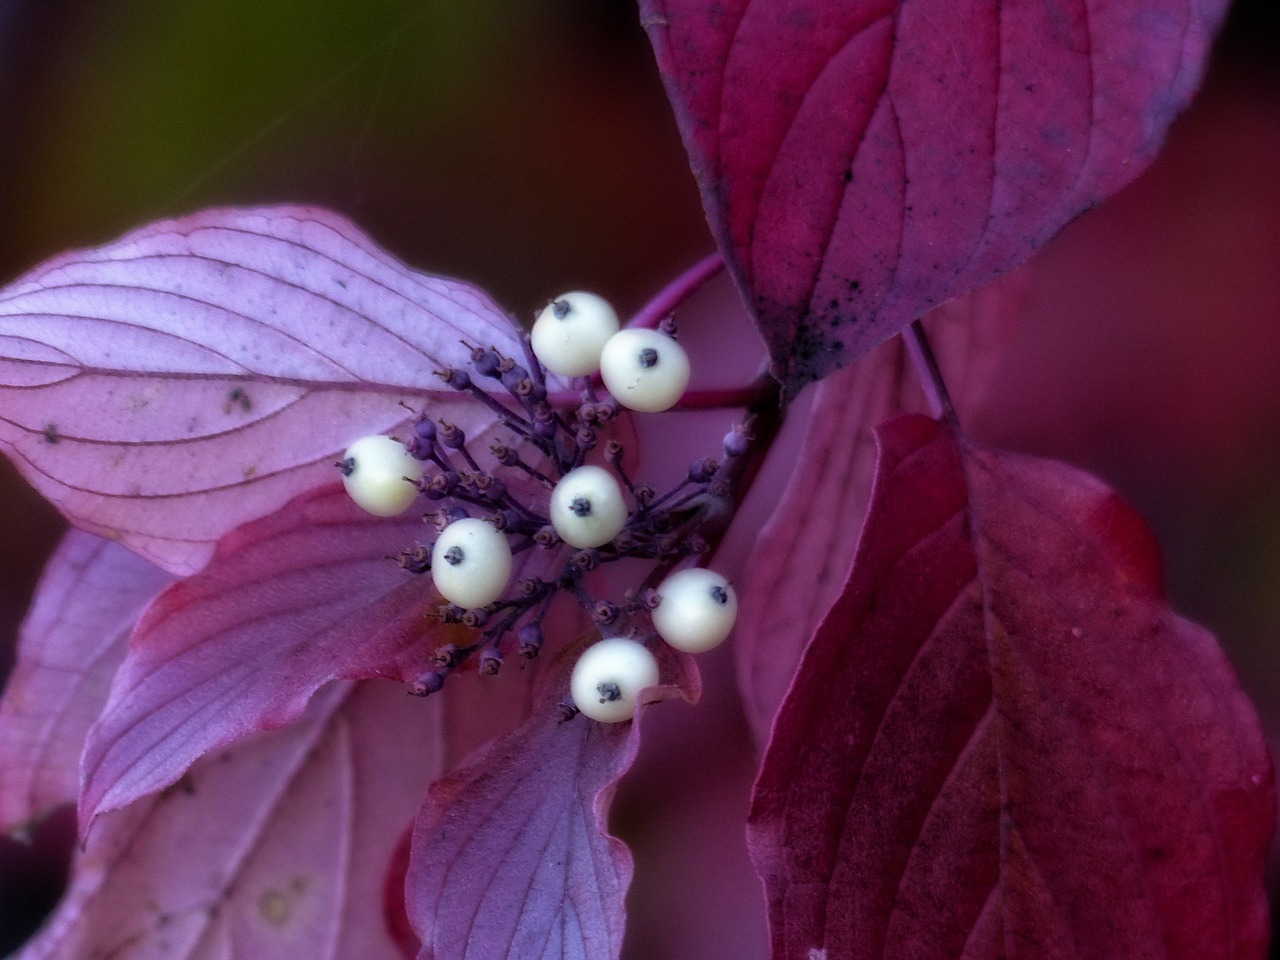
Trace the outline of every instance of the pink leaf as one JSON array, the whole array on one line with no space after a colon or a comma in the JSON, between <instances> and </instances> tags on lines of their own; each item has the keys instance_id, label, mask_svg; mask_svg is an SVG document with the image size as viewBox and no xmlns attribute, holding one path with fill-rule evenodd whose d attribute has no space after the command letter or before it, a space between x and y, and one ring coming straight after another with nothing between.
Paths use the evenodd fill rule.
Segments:
<instances>
[{"instance_id":1,"label":"pink leaf","mask_svg":"<svg viewBox=\"0 0 1280 960\"><path fill-rule=\"evenodd\" d=\"M219 536L282 505L299 491L333 478L335 455L363 434L393 431L407 419L401 401L430 407L467 429L490 415L439 383L432 371L469 362L463 339L517 352L514 326L484 294L465 284L412 272L384 253L344 219L312 208L215 210L143 228L101 249L69 253L46 263L0 293L0 440L30 482L79 526L123 542L173 573L188 574L205 565Z\"/></svg>"},{"instance_id":2,"label":"pink leaf","mask_svg":"<svg viewBox=\"0 0 1280 960\"><path fill-rule=\"evenodd\" d=\"M561 724L556 704L566 696L569 672L581 645L565 652L540 679L533 715L522 727L487 747L462 768L433 785L415 828L407 887L410 916L423 943L420 960L604 960L618 957L623 935L625 893L632 877L632 860L624 845L607 833L608 812L616 784L632 763L638 748L638 724L599 725L580 716ZM667 651L660 653L664 685L650 690L650 700L681 696L690 701L697 699L697 680L687 657Z\"/></svg>"},{"instance_id":3,"label":"pink leaf","mask_svg":"<svg viewBox=\"0 0 1280 960\"><path fill-rule=\"evenodd\" d=\"M1263 957L1268 936L1261 870L1275 817L1272 771L1256 718L1212 636L1170 612L1161 597L1159 553L1145 525L1100 482L1059 464L974 448L931 420L910 415L882 427L876 484L853 575L810 646L781 710L753 798L749 842L768 895L775 958L929 956L1199 960Z\"/></svg>"},{"instance_id":4,"label":"pink leaf","mask_svg":"<svg viewBox=\"0 0 1280 960\"><path fill-rule=\"evenodd\" d=\"M778 505L762 528L737 578L741 608L733 646L746 715L759 744L765 744L770 727L802 652L848 579L871 488L875 458L873 428L898 413L926 409L901 341L895 340L817 385L791 405L788 416L805 424L802 446L784 453L793 468ZM925 324L953 398L962 416L978 407L989 379L1020 314L1026 286L1025 271L1019 271L930 313Z\"/></svg>"},{"instance_id":5,"label":"pink leaf","mask_svg":"<svg viewBox=\"0 0 1280 960\"><path fill-rule=\"evenodd\" d=\"M1020 262L1075 216L1130 182L1152 158L1168 125L1195 90L1211 36L1227 7L1226 0L1075 0L1067 4L862 0L835 4L818 0L642 0L641 7L714 231L770 344L776 371L789 393L855 359L933 306L975 288Z\"/></svg>"},{"instance_id":6,"label":"pink leaf","mask_svg":"<svg viewBox=\"0 0 1280 960\"><path fill-rule=\"evenodd\" d=\"M105 817L77 863L73 886L42 932L19 954L20 960L100 956L123 960L203 960L269 957L396 960L402 956L393 939L377 891L395 849L429 781L441 771L440 703L407 698L397 686L375 683L335 685L319 695L301 723L244 742L201 761L171 790Z\"/></svg>"},{"instance_id":7,"label":"pink leaf","mask_svg":"<svg viewBox=\"0 0 1280 960\"><path fill-rule=\"evenodd\" d=\"M169 588L156 599L139 623L105 709L86 746L81 817L85 828L97 813L117 808L173 783L200 756L254 731L282 726L300 715L313 692L332 679L374 677L411 680L428 669L430 653L444 640L431 634L442 629L424 614L440 605L428 578L407 573L387 558L420 541L426 531L418 516L389 521L361 512L340 489L331 487L298 498L282 510L225 538L207 570Z\"/></svg>"},{"instance_id":8,"label":"pink leaf","mask_svg":"<svg viewBox=\"0 0 1280 960\"><path fill-rule=\"evenodd\" d=\"M17 661L0 706L0 828L10 828L39 817L61 804L74 802L78 794L80 757L86 733L104 705L113 673L124 655L128 634L142 609L172 578L120 546L75 530L69 532L47 565L30 612L22 628Z\"/></svg>"}]
</instances>

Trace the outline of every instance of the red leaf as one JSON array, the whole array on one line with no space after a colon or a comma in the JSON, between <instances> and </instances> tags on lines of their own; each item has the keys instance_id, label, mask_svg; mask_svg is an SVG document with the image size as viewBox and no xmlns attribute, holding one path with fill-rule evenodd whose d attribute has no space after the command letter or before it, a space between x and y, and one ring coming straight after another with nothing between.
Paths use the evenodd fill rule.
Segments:
<instances>
[{"instance_id":1,"label":"red leaf","mask_svg":"<svg viewBox=\"0 0 1280 960\"><path fill-rule=\"evenodd\" d=\"M200 762L170 791L104 817L76 866L75 879L62 904L41 933L18 955L23 960L109 956L116 960L211 960L215 958L360 958L364 960L397 960L401 955L389 930L378 889L396 846L430 779L442 770L440 703L415 701L390 684L335 685L317 697L303 722L244 742Z\"/></svg>"},{"instance_id":2,"label":"red leaf","mask_svg":"<svg viewBox=\"0 0 1280 960\"><path fill-rule=\"evenodd\" d=\"M1159 593L1158 553L1144 524L1101 483L1062 465L960 445L946 428L922 417L904 417L882 427L876 485L853 576L812 642L780 713L753 799L749 842L768 894L775 958L931 956L1199 960L1261 958L1268 935L1261 871L1274 817L1272 771L1256 718L1212 636L1170 612Z\"/></svg>"},{"instance_id":3,"label":"red leaf","mask_svg":"<svg viewBox=\"0 0 1280 960\"><path fill-rule=\"evenodd\" d=\"M79 766L85 735L105 704L112 674L125 654L127 636L142 609L173 578L119 546L75 530L69 532L47 564L30 612L22 628L17 661L0 706L0 830L26 823L78 798Z\"/></svg>"},{"instance_id":4,"label":"red leaf","mask_svg":"<svg viewBox=\"0 0 1280 960\"><path fill-rule=\"evenodd\" d=\"M639 746L638 723L603 725L579 717L561 724L556 704L566 696L569 673L582 645L564 652L539 681L533 715L522 727L484 749L461 769L433 784L415 828L407 891L410 916L423 943L420 960L603 960L618 957L623 935L625 894L631 878L632 860L624 845L607 833L608 812L616 784L632 763ZM682 696L691 702L697 699L697 679L687 658L665 648L659 652L664 686L651 689L650 700Z\"/></svg>"},{"instance_id":5,"label":"red leaf","mask_svg":"<svg viewBox=\"0 0 1280 960\"><path fill-rule=\"evenodd\" d=\"M299 491L333 479L335 456L363 434L392 432L407 419L401 400L424 404L469 431L492 416L439 383L432 370L469 362L460 338L516 352L515 328L485 294L465 284L412 272L384 253L346 220L312 208L214 210L145 227L104 248L61 255L0 292L0 439L28 480L77 525L121 542L174 573L189 574L206 564L220 535L283 505Z\"/></svg>"},{"instance_id":6,"label":"red leaf","mask_svg":"<svg viewBox=\"0 0 1280 960\"><path fill-rule=\"evenodd\" d=\"M871 488L875 457L872 428L899 413L926 409L901 341L893 341L809 390L788 409L788 426L797 420L804 425L803 444L797 449L771 451L786 458L790 476L777 506L763 526L736 580L741 607L733 645L745 713L759 744L763 745L801 654L848 579ZM976 408L1020 312L1026 285L1025 271L1019 271L932 312L924 322L953 399L962 415Z\"/></svg>"},{"instance_id":7,"label":"red leaf","mask_svg":"<svg viewBox=\"0 0 1280 960\"><path fill-rule=\"evenodd\" d=\"M1226 0L1079 0L1066 4L867 0L831 4L822 0L642 0L641 7L714 231L770 344L776 371L789 393L855 359L936 304L974 289L1023 260L1073 217L1109 196L1139 173L1152 158L1169 123L1194 92L1211 35L1226 10Z\"/></svg>"}]
</instances>

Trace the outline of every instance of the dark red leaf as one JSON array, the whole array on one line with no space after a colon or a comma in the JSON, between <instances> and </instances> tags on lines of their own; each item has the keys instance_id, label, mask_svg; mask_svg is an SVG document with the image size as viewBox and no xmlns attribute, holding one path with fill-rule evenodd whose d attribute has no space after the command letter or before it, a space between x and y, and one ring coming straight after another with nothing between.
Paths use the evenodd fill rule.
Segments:
<instances>
[{"instance_id":1,"label":"dark red leaf","mask_svg":"<svg viewBox=\"0 0 1280 960\"><path fill-rule=\"evenodd\" d=\"M582 644L566 651L539 680L533 714L523 726L490 745L459 770L433 785L415 828L407 891L410 916L423 943L420 960L614 960L621 947L625 915L624 899L632 874L631 854L607 830L609 808L617 782L630 766L639 745L639 723L599 724L580 716L561 724L557 705L567 694L569 673ZM677 696L697 700L697 679L688 658L664 647L659 652L664 685L650 690L650 701Z\"/></svg>"},{"instance_id":2,"label":"dark red leaf","mask_svg":"<svg viewBox=\"0 0 1280 960\"><path fill-rule=\"evenodd\" d=\"M982 3L947 0L753 0L642 0L641 7L714 231L770 344L775 369L790 393L856 358L938 303L976 288L1022 260L1075 216L1109 196L1143 170L1197 84L1210 38L1227 7L1227 0L1073 0L1069 3Z\"/></svg>"},{"instance_id":3,"label":"dark red leaf","mask_svg":"<svg viewBox=\"0 0 1280 960\"><path fill-rule=\"evenodd\" d=\"M1211 635L1171 613L1161 597L1158 552L1142 522L1100 482L1060 464L973 448L930 419L910 415L882 427L876 483L852 577L807 651L782 707L753 798L749 843L767 888L775 958L1062 958L1201 960L1260 958L1268 936L1261 870L1275 815L1272 771L1255 715Z\"/></svg>"},{"instance_id":4,"label":"dark red leaf","mask_svg":"<svg viewBox=\"0 0 1280 960\"><path fill-rule=\"evenodd\" d=\"M200 761L171 789L104 817L77 861L72 887L45 929L18 955L23 960L111 957L115 960L214 960L218 958L346 958L397 960L401 957L377 892L395 849L429 781L443 769L442 703L409 699L395 685L371 683L334 685L317 696L301 722L245 741Z\"/></svg>"},{"instance_id":5,"label":"dark red leaf","mask_svg":"<svg viewBox=\"0 0 1280 960\"><path fill-rule=\"evenodd\" d=\"M786 458L789 477L777 506L768 517L736 577L741 607L733 645L745 713L761 747L803 650L848 579L871 488L875 459L873 428L899 413L927 409L901 341L893 341L822 382L791 405L784 432L803 424L803 443L795 448L770 451ZM932 312L924 324L961 417L979 406L990 376L1020 313L1026 285L1025 271L1019 271Z\"/></svg>"},{"instance_id":6,"label":"dark red leaf","mask_svg":"<svg viewBox=\"0 0 1280 960\"><path fill-rule=\"evenodd\" d=\"M207 562L219 537L242 523L272 512L300 491L332 479L335 456L364 434L392 432L409 417L401 403L424 404L471 432L492 418L487 410L440 383L433 370L470 361L462 340L492 344L509 354L518 351L515 326L485 294L465 283L414 273L379 249L351 223L322 210L286 207L251 210L213 210L144 227L103 248L62 254L0 291L0 442L29 481L77 525L125 544L174 573L191 574Z\"/></svg>"}]
</instances>

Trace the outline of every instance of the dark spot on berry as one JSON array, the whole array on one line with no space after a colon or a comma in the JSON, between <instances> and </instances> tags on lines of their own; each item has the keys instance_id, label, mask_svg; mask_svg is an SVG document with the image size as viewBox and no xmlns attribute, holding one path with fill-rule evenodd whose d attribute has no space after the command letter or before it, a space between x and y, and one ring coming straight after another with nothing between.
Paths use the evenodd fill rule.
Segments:
<instances>
[{"instance_id":1,"label":"dark spot on berry","mask_svg":"<svg viewBox=\"0 0 1280 960\"><path fill-rule=\"evenodd\" d=\"M622 699L622 694L620 689L616 683L610 682L605 682L597 685L597 691L600 696L600 703L614 702Z\"/></svg>"},{"instance_id":2,"label":"dark spot on berry","mask_svg":"<svg viewBox=\"0 0 1280 960\"><path fill-rule=\"evenodd\" d=\"M457 566L463 562L465 558L465 553L458 545L453 545L444 553L444 559L452 566Z\"/></svg>"},{"instance_id":3,"label":"dark spot on berry","mask_svg":"<svg viewBox=\"0 0 1280 960\"><path fill-rule=\"evenodd\" d=\"M356 462L354 458L348 457L334 465L340 470L343 476L351 476L354 472L356 468Z\"/></svg>"},{"instance_id":4,"label":"dark spot on berry","mask_svg":"<svg viewBox=\"0 0 1280 960\"><path fill-rule=\"evenodd\" d=\"M568 301L559 298L551 303L552 312L554 317L561 320L565 319L571 311L572 307Z\"/></svg>"},{"instance_id":5,"label":"dark spot on berry","mask_svg":"<svg viewBox=\"0 0 1280 960\"><path fill-rule=\"evenodd\" d=\"M717 585L710 588L710 595L715 602L722 605L727 604L729 598L727 592L723 587Z\"/></svg>"},{"instance_id":6,"label":"dark spot on berry","mask_svg":"<svg viewBox=\"0 0 1280 960\"><path fill-rule=\"evenodd\" d=\"M651 368L658 364L659 358L658 350L650 347L646 347L639 352L638 361L643 368Z\"/></svg>"},{"instance_id":7,"label":"dark spot on berry","mask_svg":"<svg viewBox=\"0 0 1280 960\"><path fill-rule=\"evenodd\" d=\"M592 513L592 506L590 500L584 497L575 497L569 504L570 511L576 516L581 518L588 516Z\"/></svg>"}]
</instances>

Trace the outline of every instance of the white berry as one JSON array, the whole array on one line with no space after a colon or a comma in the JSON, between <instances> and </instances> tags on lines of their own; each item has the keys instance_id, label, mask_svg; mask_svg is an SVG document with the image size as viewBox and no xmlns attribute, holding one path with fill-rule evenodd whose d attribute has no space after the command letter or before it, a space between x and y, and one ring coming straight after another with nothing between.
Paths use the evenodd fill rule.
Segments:
<instances>
[{"instance_id":1,"label":"white berry","mask_svg":"<svg viewBox=\"0 0 1280 960\"><path fill-rule=\"evenodd\" d=\"M572 670L570 689L575 705L586 716L599 722L611 723L631 720L636 710L638 693L659 683L659 669L655 658L644 645L630 639L619 637L601 640L583 652Z\"/></svg>"},{"instance_id":2,"label":"white berry","mask_svg":"<svg viewBox=\"0 0 1280 960\"><path fill-rule=\"evenodd\" d=\"M573 469L558 482L552 493L550 503L550 517L553 527L564 542L580 549L599 547L611 541L625 527L628 512L619 483L609 471L597 466L587 465Z\"/></svg>"},{"instance_id":3,"label":"white berry","mask_svg":"<svg viewBox=\"0 0 1280 960\"><path fill-rule=\"evenodd\" d=\"M558 296L540 312L530 332L531 347L539 362L553 373L570 377L591 375L599 369L601 354L605 344L619 329L619 319L613 307L603 298L587 292L575 291Z\"/></svg>"},{"instance_id":4,"label":"white berry","mask_svg":"<svg viewBox=\"0 0 1280 960\"><path fill-rule=\"evenodd\" d=\"M600 373L605 386L618 402L629 409L645 412L658 412L669 409L677 403L687 387L690 377L690 365L686 352L673 338L654 330L636 328L618 331L604 346L600 360Z\"/></svg>"},{"instance_id":5,"label":"white berry","mask_svg":"<svg viewBox=\"0 0 1280 960\"><path fill-rule=\"evenodd\" d=\"M395 516L407 510L413 503L419 491L413 483L422 479L423 464L411 456L400 442L388 436L372 435L359 439L346 450L343 456L343 482L348 494L362 509L379 516Z\"/></svg>"},{"instance_id":6,"label":"white berry","mask_svg":"<svg viewBox=\"0 0 1280 960\"><path fill-rule=\"evenodd\" d=\"M484 607L498 599L507 587L512 567L512 555L508 539L491 524L477 518L464 518L449 524L441 534L433 547L431 572L436 588L445 600L467 609Z\"/></svg>"},{"instance_id":7,"label":"white berry","mask_svg":"<svg viewBox=\"0 0 1280 960\"><path fill-rule=\"evenodd\" d=\"M688 653L701 653L716 647L727 637L735 622L737 613L737 598L729 582L719 574L703 568L687 568L669 576L656 589L661 601L651 614L655 630L671 646Z\"/></svg>"}]
</instances>

